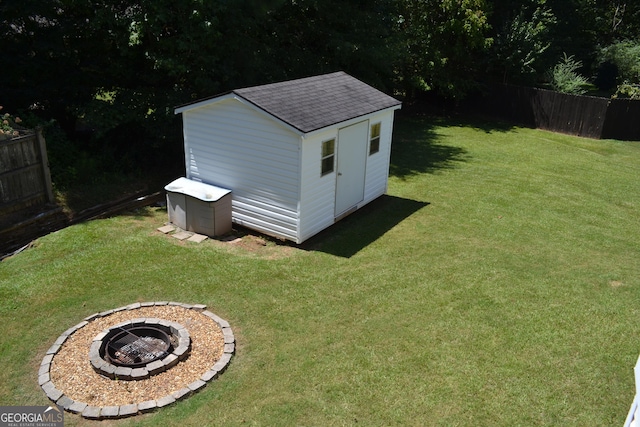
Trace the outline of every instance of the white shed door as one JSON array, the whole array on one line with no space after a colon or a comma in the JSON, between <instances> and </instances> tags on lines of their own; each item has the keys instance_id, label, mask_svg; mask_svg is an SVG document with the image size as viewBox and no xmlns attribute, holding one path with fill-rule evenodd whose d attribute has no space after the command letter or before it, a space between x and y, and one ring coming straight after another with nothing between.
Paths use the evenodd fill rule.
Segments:
<instances>
[{"instance_id":1,"label":"white shed door","mask_svg":"<svg viewBox=\"0 0 640 427\"><path fill-rule=\"evenodd\" d=\"M337 150L337 172L335 216L337 217L356 205L364 199L365 172L367 153L368 121L365 121L340 129L338 133Z\"/></svg>"}]
</instances>

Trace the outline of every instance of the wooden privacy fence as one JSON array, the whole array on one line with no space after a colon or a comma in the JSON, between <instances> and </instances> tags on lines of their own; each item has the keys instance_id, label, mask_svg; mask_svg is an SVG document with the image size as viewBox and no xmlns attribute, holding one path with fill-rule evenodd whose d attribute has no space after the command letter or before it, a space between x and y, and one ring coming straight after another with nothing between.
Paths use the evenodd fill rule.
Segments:
<instances>
[{"instance_id":1,"label":"wooden privacy fence","mask_svg":"<svg viewBox=\"0 0 640 427\"><path fill-rule=\"evenodd\" d=\"M54 202L52 187L45 142L41 129L37 129L34 133L7 140L0 140L0 217L7 214L48 203Z\"/></svg>"},{"instance_id":2,"label":"wooden privacy fence","mask_svg":"<svg viewBox=\"0 0 640 427\"><path fill-rule=\"evenodd\" d=\"M484 95L472 98L470 104L472 109L501 119L531 127L580 136L599 139L640 140L640 101L627 99L614 99L564 94L558 92L536 88L505 85L494 85Z\"/></svg>"}]
</instances>

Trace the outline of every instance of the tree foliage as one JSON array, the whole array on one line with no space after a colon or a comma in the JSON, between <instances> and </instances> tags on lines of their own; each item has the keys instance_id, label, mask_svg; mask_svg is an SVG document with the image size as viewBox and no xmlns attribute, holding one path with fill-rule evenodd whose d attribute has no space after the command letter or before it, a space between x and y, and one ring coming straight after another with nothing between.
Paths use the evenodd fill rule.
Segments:
<instances>
[{"instance_id":1,"label":"tree foliage","mask_svg":"<svg viewBox=\"0 0 640 427\"><path fill-rule=\"evenodd\" d=\"M541 70L545 68L544 55L552 43L550 33L556 22L556 18L551 9L546 6L545 0L534 0L527 2L515 2L507 1L501 5L495 4L491 20L493 28L494 43L488 59L490 70L493 74L494 80L500 78L503 83L512 82L524 82L531 83L535 81Z\"/></svg>"},{"instance_id":2,"label":"tree foliage","mask_svg":"<svg viewBox=\"0 0 640 427\"><path fill-rule=\"evenodd\" d=\"M399 83L406 93L412 94L416 89L429 90L436 90L448 96L460 96L473 85L474 77L477 73L479 56L489 45L491 40L484 35L488 27L486 12L486 3L482 0L398 0L397 18L395 31L399 55L397 67Z\"/></svg>"},{"instance_id":3,"label":"tree foliage","mask_svg":"<svg viewBox=\"0 0 640 427\"><path fill-rule=\"evenodd\" d=\"M176 105L240 87L342 70L390 93L411 98L424 91L452 98L460 98L482 81L541 82L562 52L585 64L584 70L593 70L605 62L613 63L623 76L633 74L625 61L632 49L619 49L640 33L640 2L625 0L182 0L1 0L0 5L0 35L3 41L3 58L10 58L3 72L0 102L11 111L31 110L47 119L55 118L69 133L81 128L92 128L93 139L83 142L90 148L105 149L133 163L151 152L158 152L179 136L179 121L172 112Z\"/></svg>"}]
</instances>

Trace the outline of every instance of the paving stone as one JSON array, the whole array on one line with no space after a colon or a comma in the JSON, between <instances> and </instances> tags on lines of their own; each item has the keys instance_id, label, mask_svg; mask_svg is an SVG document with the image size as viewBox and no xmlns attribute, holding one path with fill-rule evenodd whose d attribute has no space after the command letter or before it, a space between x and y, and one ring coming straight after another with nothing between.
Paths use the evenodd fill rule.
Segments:
<instances>
[{"instance_id":1,"label":"paving stone","mask_svg":"<svg viewBox=\"0 0 640 427\"><path fill-rule=\"evenodd\" d=\"M121 366L117 367L114 373L117 378L125 380L131 379L131 376L132 368L124 367Z\"/></svg>"},{"instance_id":2,"label":"paving stone","mask_svg":"<svg viewBox=\"0 0 640 427\"><path fill-rule=\"evenodd\" d=\"M158 301L153 304L156 306L161 306L168 305L168 301Z\"/></svg>"},{"instance_id":3,"label":"paving stone","mask_svg":"<svg viewBox=\"0 0 640 427\"><path fill-rule=\"evenodd\" d=\"M127 320L122 322L121 322L110 327L108 330L104 331L107 334L113 330L113 329L120 328L126 328L131 327L132 323L132 320Z\"/></svg>"},{"instance_id":4,"label":"paving stone","mask_svg":"<svg viewBox=\"0 0 640 427\"><path fill-rule=\"evenodd\" d=\"M53 355L51 354L49 354L44 357L41 363L41 365L49 364L51 363L53 359Z\"/></svg>"},{"instance_id":5,"label":"paving stone","mask_svg":"<svg viewBox=\"0 0 640 427\"><path fill-rule=\"evenodd\" d=\"M50 375L48 371L47 373L46 373L39 375L38 380L39 385L41 386L45 384L46 382L50 381Z\"/></svg>"},{"instance_id":6,"label":"paving stone","mask_svg":"<svg viewBox=\"0 0 640 427\"><path fill-rule=\"evenodd\" d=\"M206 385L206 382L200 379L193 382L186 387L192 391L196 391Z\"/></svg>"},{"instance_id":7,"label":"paving stone","mask_svg":"<svg viewBox=\"0 0 640 427\"><path fill-rule=\"evenodd\" d=\"M223 352L226 353L233 354L235 351L235 345L234 343L224 344L224 348Z\"/></svg>"},{"instance_id":8,"label":"paving stone","mask_svg":"<svg viewBox=\"0 0 640 427\"><path fill-rule=\"evenodd\" d=\"M51 364L44 364L40 366L38 374L39 376L46 373L49 373Z\"/></svg>"},{"instance_id":9,"label":"paving stone","mask_svg":"<svg viewBox=\"0 0 640 427\"><path fill-rule=\"evenodd\" d=\"M167 234L177 229L172 225L166 225L158 228L157 229L157 230L164 234Z\"/></svg>"},{"instance_id":10,"label":"paving stone","mask_svg":"<svg viewBox=\"0 0 640 427\"><path fill-rule=\"evenodd\" d=\"M210 381L217 378L219 374L219 371L215 370L210 370L206 372L199 378L202 380L206 382Z\"/></svg>"},{"instance_id":11,"label":"paving stone","mask_svg":"<svg viewBox=\"0 0 640 427\"><path fill-rule=\"evenodd\" d=\"M93 342L100 341L104 339L108 333L108 331L102 331L94 337Z\"/></svg>"},{"instance_id":12,"label":"paving stone","mask_svg":"<svg viewBox=\"0 0 640 427\"><path fill-rule=\"evenodd\" d=\"M117 368L116 366L105 362L105 363L106 364L101 367L100 368L101 372L107 375L107 377L111 378L115 378L115 372Z\"/></svg>"},{"instance_id":13,"label":"paving stone","mask_svg":"<svg viewBox=\"0 0 640 427\"><path fill-rule=\"evenodd\" d=\"M102 407L90 406L86 406L82 411L81 415L86 418L91 419L99 419Z\"/></svg>"},{"instance_id":14,"label":"paving stone","mask_svg":"<svg viewBox=\"0 0 640 427\"><path fill-rule=\"evenodd\" d=\"M194 234L194 235L188 238L187 241L193 242L196 243L200 243L208 239L208 236L199 234Z\"/></svg>"},{"instance_id":15,"label":"paving stone","mask_svg":"<svg viewBox=\"0 0 640 427\"><path fill-rule=\"evenodd\" d=\"M150 307L155 305L155 302L144 302L139 304L141 304L141 307Z\"/></svg>"},{"instance_id":16,"label":"paving stone","mask_svg":"<svg viewBox=\"0 0 640 427\"><path fill-rule=\"evenodd\" d=\"M95 313L93 314L88 316L83 320L90 322L88 321L92 321L100 317L99 313Z\"/></svg>"},{"instance_id":17,"label":"paving stone","mask_svg":"<svg viewBox=\"0 0 640 427\"><path fill-rule=\"evenodd\" d=\"M176 400L172 395L168 395L156 400L157 406L159 408L164 407L169 405L175 402Z\"/></svg>"},{"instance_id":18,"label":"paving stone","mask_svg":"<svg viewBox=\"0 0 640 427\"><path fill-rule=\"evenodd\" d=\"M100 357L98 356L93 355L90 359L90 363L92 366L94 370L104 370L105 367L110 364ZM112 371L115 372L115 369Z\"/></svg>"},{"instance_id":19,"label":"paving stone","mask_svg":"<svg viewBox=\"0 0 640 427\"><path fill-rule=\"evenodd\" d=\"M156 400L149 400L151 401L146 401L142 402L137 405L140 412L148 412L158 407Z\"/></svg>"},{"instance_id":20,"label":"paving stone","mask_svg":"<svg viewBox=\"0 0 640 427\"><path fill-rule=\"evenodd\" d=\"M67 410L73 413L82 413L88 405L86 403L82 402L74 401L74 403L67 408Z\"/></svg>"},{"instance_id":21,"label":"paving stone","mask_svg":"<svg viewBox=\"0 0 640 427\"><path fill-rule=\"evenodd\" d=\"M171 236L179 240L183 240L187 239L192 236L192 233L187 232L183 231L179 231Z\"/></svg>"},{"instance_id":22,"label":"paving stone","mask_svg":"<svg viewBox=\"0 0 640 427\"><path fill-rule=\"evenodd\" d=\"M74 403L75 403L74 400L73 400L65 395L64 394L61 398L56 401L56 404L62 407L66 410Z\"/></svg>"},{"instance_id":23,"label":"paving stone","mask_svg":"<svg viewBox=\"0 0 640 427\"><path fill-rule=\"evenodd\" d=\"M84 320L83 321L74 326L75 331L82 328L88 324L88 321Z\"/></svg>"},{"instance_id":24,"label":"paving stone","mask_svg":"<svg viewBox=\"0 0 640 427\"><path fill-rule=\"evenodd\" d=\"M126 305L126 310L132 310L137 309L141 307L141 303L133 303L127 306Z\"/></svg>"},{"instance_id":25,"label":"paving stone","mask_svg":"<svg viewBox=\"0 0 640 427\"><path fill-rule=\"evenodd\" d=\"M47 350L46 354L56 354L59 350L61 347L61 345L55 344L54 344Z\"/></svg>"},{"instance_id":26,"label":"paving stone","mask_svg":"<svg viewBox=\"0 0 640 427\"><path fill-rule=\"evenodd\" d=\"M231 344L235 342L235 338L233 333L230 328L223 328L224 343L227 344Z\"/></svg>"},{"instance_id":27,"label":"paving stone","mask_svg":"<svg viewBox=\"0 0 640 427\"><path fill-rule=\"evenodd\" d=\"M172 393L171 396L172 396L177 400L178 400L188 395L193 391L186 387Z\"/></svg>"},{"instance_id":28,"label":"paving stone","mask_svg":"<svg viewBox=\"0 0 640 427\"><path fill-rule=\"evenodd\" d=\"M106 406L101 408L100 415L101 418L114 418L118 416L119 412L120 406Z\"/></svg>"},{"instance_id":29,"label":"paving stone","mask_svg":"<svg viewBox=\"0 0 640 427\"><path fill-rule=\"evenodd\" d=\"M149 372L147 368L140 367L142 368L136 368L132 369L131 375L131 379L134 380L141 380L149 377Z\"/></svg>"},{"instance_id":30,"label":"paving stone","mask_svg":"<svg viewBox=\"0 0 640 427\"><path fill-rule=\"evenodd\" d=\"M203 304L196 304L191 308L197 311L202 311L206 310L207 306Z\"/></svg>"},{"instance_id":31,"label":"paving stone","mask_svg":"<svg viewBox=\"0 0 640 427\"><path fill-rule=\"evenodd\" d=\"M221 328L230 327L230 325L227 321L223 319L211 312L207 310L206 310L201 313L209 317L217 323Z\"/></svg>"},{"instance_id":32,"label":"paving stone","mask_svg":"<svg viewBox=\"0 0 640 427\"><path fill-rule=\"evenodd\" d=\"M167 371L169 369L176 365L179 361L178 356L177 356L173 353L163 359L162 361Z\"/></svg>"},{"instance_id":33,"label":"paving stone","mask_svg":"<svg viewBox=\"0 0 640 427\"><path fill-rule=\"evenodd\" d=\"M63 393L56 388L53 383L49 381L49 382L46 383L42 385L42 388L45 393L49 399L55 402L56 401L62 397Z\"/></svg>"},{"instance_id":34,"label":"paving stone","mask_svg":"<svg viewBox=\"0 0 640 427\"><path fill-rule=\"evenodd\" d=\"M164 363L160 360L156 360L146 365L146 368L150 376L155 375L164 371L165 367Z\"/></svg>"},{"instance_id":35,"label":"paving stone","mask_svg":"<svg viewBox=\"0 0 640 427\"><path fill-rule=\"evenodd\" d=\"M226 370L228 364L231 358L231 354L227 353L223 353L222 357L218 360L211 369L219 371L221 373L225 371L223 370Z\"/></svg>"},{"instance_id":36,"label":"paving stone","mask_svg":"<svg viewBox=\"0 0 640 427\"><path fill-rule=\"evenodd\" d=\"M130 404L126 405L121 405L119 411L119 416L124 417L130 416L134 415L138 413L138 405L136 404Z\"/></svg>"},{"instance_id":37,"label":"paving stone","mask_svg":"<svg viewBox=\"0 0 640 427\"><path fill-rule=\"evenodd\" d=\"M62 335L53 343L56 345L60 345L60 346L68 339L69 335Z\"/></svg>"}]
</instances>

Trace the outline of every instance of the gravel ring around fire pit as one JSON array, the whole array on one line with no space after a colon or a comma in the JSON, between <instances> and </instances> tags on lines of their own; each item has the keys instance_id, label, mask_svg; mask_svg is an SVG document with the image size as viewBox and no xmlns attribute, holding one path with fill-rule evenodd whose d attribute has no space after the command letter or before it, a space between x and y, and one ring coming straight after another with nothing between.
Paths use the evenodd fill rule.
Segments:
<instances>
[{"instance_id":1,"label":"gravel ring around fire pit","mask_svg":"<svg viewBox=\"0 0 640 427\"><path fill-rule=\"evenodd\" d=\"M225 370L235 350L235 338L227 321L206 310L206 306L200 304L194 305L172 302L147 302L133 304L89 316L82 322L65 331L48 350L40 365L38 381L47 397L66 410L89 419L111 419L132 416L166 406L199 390ZM93 368L89 354L92 343L97 334L118 323L146 318L151 322L164 320L182 325L188 330L191 340L189 357L168 367L165 371L145 379L134 381L114 380L98 374Z\"/></svg>"}]
</instances>

